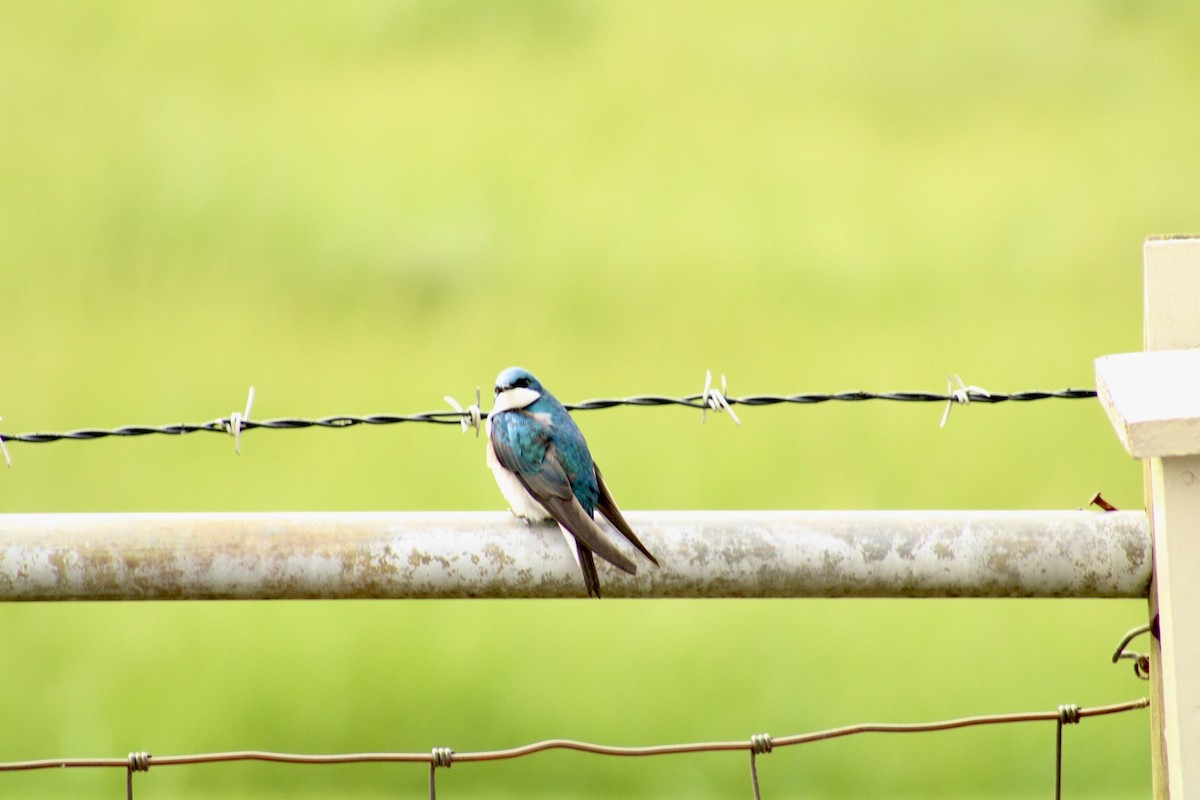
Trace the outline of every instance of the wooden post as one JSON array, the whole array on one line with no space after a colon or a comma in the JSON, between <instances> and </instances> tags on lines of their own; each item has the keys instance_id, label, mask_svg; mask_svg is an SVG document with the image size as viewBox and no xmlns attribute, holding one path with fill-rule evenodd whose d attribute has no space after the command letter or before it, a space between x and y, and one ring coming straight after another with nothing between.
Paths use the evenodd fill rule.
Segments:
<instances>
[{"instance_id":1,"label":"wooden post","mask_svg":"<svg viewBox=\"0 0 1200 800\"><path fill-rule=\"evenodd\" d=\"M1154 696L1152 742L1154 797L1175 800L1200 800L1200 236L1149 239L1144 247L1144 352L1097 358L1097 387L1103 404L1129 454L1148 461L1150 511L1154 549L1154 578L1150 608L1153 637L1151 664Z\"/></svg>"}]
</instances>

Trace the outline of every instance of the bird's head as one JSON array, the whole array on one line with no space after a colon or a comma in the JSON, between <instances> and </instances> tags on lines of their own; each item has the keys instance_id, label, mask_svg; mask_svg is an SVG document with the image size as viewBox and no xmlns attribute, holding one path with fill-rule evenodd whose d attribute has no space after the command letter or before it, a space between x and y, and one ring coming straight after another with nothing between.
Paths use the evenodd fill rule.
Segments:
<instances>
[{"instance_id":1,"label":"bird's head","mask_svg":"<svg viewBox=\"0 0 1200 800\"><path fill-rule=\"evenodd\" d=\"M493 413L514 409L526 408L542 396L544 390L538 379L528 371L519 367L508 367L497 376L494 390L495 398Z\"/></svg>"}]
</instances>

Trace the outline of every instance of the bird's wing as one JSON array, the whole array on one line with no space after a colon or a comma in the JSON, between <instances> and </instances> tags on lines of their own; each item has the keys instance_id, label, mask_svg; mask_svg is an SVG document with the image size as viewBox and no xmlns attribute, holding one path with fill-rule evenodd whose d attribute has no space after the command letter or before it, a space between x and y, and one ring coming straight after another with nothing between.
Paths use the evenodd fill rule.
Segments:
<instances>
[{"instance_id":1,"label":"bird's wing","mask_svg":"<svg viewBox=\"0 0 1200 800\"><path fill-rule=\"evenodd\" d=\"M598 467L595 467L595 474L599 492L597 503L597 508L614 527L656 566L659 566L659 562L642 543L635 534L622 514L604 481Z\"/></svg>"},{"instance_id":2,"label":"bird's wing","mask_svg":"<svg viewBox=\"0 0 1200 800\"><path fill-rule=\"evenodd\" d=\"M514 474L534 499L541 503L557 522L574 535L583 546L629 574L636 574L636 565L613 544L598 525L587 513L574 495L565 471L560 463L555 446L547 440L542 463L535 466L520 457L506 440L493 432L492 439L493 448L500 463ZM581 557L581 564L587 582L587 574Z\"/></svg>"},{"instance_id":3,"label":"bird's wing","mask_svg":"<svg viewBox=\"0 0 1200 800\"><path fill-rule=\"evenodd\" d=\"M589 516L573 493L565 473L559 465L555 449L552 445L547 451L542 471L534 475L517 474L519 478L533 497L541 503L557 522L573 534L584 547L629 574L636 574L636 565L612 543L596 522ZM558 473L548 479L546 473Z\"/></svg>"}]
</instances>

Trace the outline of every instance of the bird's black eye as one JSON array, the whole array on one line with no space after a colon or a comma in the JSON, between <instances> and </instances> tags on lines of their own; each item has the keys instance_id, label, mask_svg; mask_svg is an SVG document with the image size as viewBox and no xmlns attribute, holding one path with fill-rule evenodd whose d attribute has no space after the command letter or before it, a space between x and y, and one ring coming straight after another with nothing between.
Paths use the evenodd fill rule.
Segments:
<instances>
[{"instance_id":1,"label":"bird's black eye","mask_svg":"<svg viewBox=\"0 0 1200 800\"><path fill-rule=\"evenodd\" d=\"M519 388L528 388L530 384L527 378L522 377L517 379L512 386Z\"/></svg>"}]
</instances>

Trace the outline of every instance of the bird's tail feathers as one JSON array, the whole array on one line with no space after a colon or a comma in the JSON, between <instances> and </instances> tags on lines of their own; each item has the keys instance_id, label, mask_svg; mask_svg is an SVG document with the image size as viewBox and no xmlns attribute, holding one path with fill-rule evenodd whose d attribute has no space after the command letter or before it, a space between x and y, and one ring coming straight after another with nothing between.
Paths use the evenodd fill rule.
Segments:
<instances>
[{"instance_id":1,"label":"bird's tail feathers","mask_svg":"<svg viewBox=\"0 0 1200 800\"><path fill-rule=\"evenodd\" d=\"M576 553L583 577L588 596L600 599L601 594L598 574L592 552L580 543L576 541Z\"/></svg>"},{"instance_id":2,"label":"bird's tail feathers","mask_svg":"<svg viewBox=\"0 0 1200 800\"><path fill-rule=\"evenodd\" d=\"M602 477L598 467L595 470L599 493L596 509L631 543L656 566L660 566L658 561L639 539L623 516Z\"/></svg>"}]
</instances>

